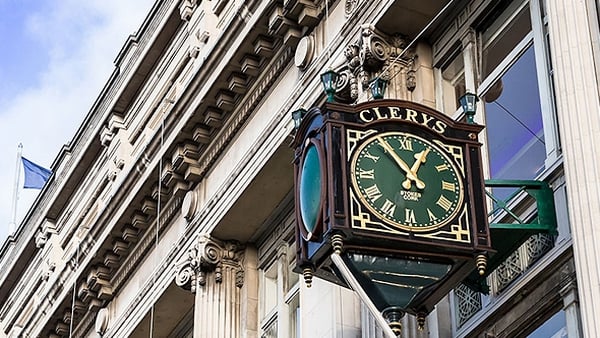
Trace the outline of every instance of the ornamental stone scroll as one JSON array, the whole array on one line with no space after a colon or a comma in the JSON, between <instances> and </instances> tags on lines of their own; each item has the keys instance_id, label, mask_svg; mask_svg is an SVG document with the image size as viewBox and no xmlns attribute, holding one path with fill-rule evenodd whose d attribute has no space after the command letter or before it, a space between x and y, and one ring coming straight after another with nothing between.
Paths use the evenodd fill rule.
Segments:
<instances>
[{"instance_id":1,"label":"ornamental stone scroll","mask_svg":"<svg viewBox=\"0 0 600 338\"><path fill-rule=\"evenodd\" d=\"M214 278L214 282L219 283L223 282L223 270L233 271L235 275L235 285L239 288L243 286L244 276L244 271L241 264L243 256L243 248L238 241L223 241L202 233L199 237L195 245L187 252L187 257L178 264L178 271L175 277L175 281L178 286L193 293L195 293L198 286L202 287L207 284L208 278Z\"/></svg>"},{"instance_id":2,"label":"ornamental stone scroll","mask_svg":"<svg viewBox=\"0 0 600 338\"><path fill-rule=\"evenodd\" d=\"M336 69L339 75L336 87L336 100L345 103L356 103L369 89L371 82L378 77L388 81L391 88L396 92L395 97L407 99L416 87L415 60L417 56L413 47L405 51L408 44L407 37L400 35L388 35L376 29L373 24L363 24L360 28L360 36L355 42L347 46L344 51L345 60L343 64Z\"/></svg>"}]
</instances>

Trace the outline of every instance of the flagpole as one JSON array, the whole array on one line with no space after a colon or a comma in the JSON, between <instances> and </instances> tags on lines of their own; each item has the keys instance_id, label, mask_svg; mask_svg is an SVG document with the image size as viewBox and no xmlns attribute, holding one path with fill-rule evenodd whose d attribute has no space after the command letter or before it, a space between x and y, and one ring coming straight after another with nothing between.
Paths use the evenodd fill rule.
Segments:
<instances>
[{"instance_id":1,"label":"flagpole","mask_svg":"<svg viewBox=\"0 0 600 338\"><path fill-rule=\"evenodd\" d=\"M13 196L12 202L11 217L11 221L9 224L9 235L11 235L15 232L16 228L17 206L17 202L19 198L19 188L20 174L21 170L20 170L23 145L19 143L17 152L17 156L15 170L15 178Z\"/></svg>"}]
</instances>

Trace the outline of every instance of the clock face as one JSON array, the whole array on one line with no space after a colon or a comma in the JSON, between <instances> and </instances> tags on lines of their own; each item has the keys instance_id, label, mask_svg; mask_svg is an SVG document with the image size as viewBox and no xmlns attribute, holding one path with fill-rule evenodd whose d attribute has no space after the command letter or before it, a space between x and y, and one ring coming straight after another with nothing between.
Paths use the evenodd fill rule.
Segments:
<instances>
[{"instance_id":1,"label":"clock face","mask_svg":"<svg viewBox=\"0 0 600 338\"><path fill-rule=\"evenodd\" d=\"M302 234L307 241L311 239L318 225L323 197L322 182L322 165L318 150L316 145L312 143L308 143L300 167L298 197L301 221L303 229Z\"/></svg>"},{"instance_id":2,"label":"clock face","mask_svg":"<svg viewBox=\"0 0 600 338\"><path fill-rule=\"evenodd\" d=\"M407 231L431 231L444 226L454 219L462 207L464 198L462 175L446 151L441 147L419 136L403 132L385 132L366 137L352 154L350 171L353 188L362 204L385 223Z\"/></svg>"}]
</instances>

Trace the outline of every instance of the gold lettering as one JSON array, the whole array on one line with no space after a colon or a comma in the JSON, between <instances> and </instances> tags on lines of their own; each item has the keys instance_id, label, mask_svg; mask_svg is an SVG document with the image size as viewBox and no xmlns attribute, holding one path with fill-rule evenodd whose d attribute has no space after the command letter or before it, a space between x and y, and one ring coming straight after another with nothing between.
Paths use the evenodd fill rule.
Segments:
<instances>
[{"instance_id":1,"label":"gold lettering","mask_svg":"<svg viewBox=\"0 0 600 338\"><path fill-rule=\"evenodd\" d=\"M445 123L439 120L438 119L432 128L435 131L441 134L443 134L444 133L447 126Z\"/></svg>"},{"instance_id":2,"label":"gold lettering","mask_svg":"<svg viewBox=\"0 0 600 338\"><path fill-rule=\"evenodd\" d=\"M373 155L368 152L366 152L364 156L367 158L371 159L372 161L376 163L378 161L379 157Z\"/></svg>"},{"instance_id":3,"label":"gold lettering","mask_svg":"<svg viewBox=\"0 0 600 338\"><path fill-rule=\"evenodd\" d=\"M364 189L365 193L369 199L373 202L377 201L382 195L376 184L372 186Z\"/></svg>"},{"instance_id":4,"label":"gold lettering","mask_svg":"<svg viewBox=\"0 0 600 338\"><path fill-rule=\"evenodd\" d=\"M450 182L442 181L442 188L443 190L454 191L455 189L455 184Z\"/></svg>"},{"instance_id":5,"label":"gold lettering","mask_svg":"<svg viewBox=\"0 0 600 338\"><path fill-rule=\"evenodd\" d=\"M452 205L452 204L453 203L444 196L442 194L436 203L436 204L446 211L449 211Z\"/></svg>"},{"instance_id":6,"label":"gold lettering","mask_svg":"<svg viewBox=\"0 0 600 338\"><path fill-rule=\"evenodd\" d=\"M387 199L386 200L382 206L381 209L383 212L391 216L393 216L395 211L396 205L392 202Z\"/></svg>"},{"instance_id":7,"label":"gold lettering","mask_svg":"<svg viewBox=\"0 0 600 338\"><path fill-rule=\"evenodd\" d=\"M390 117L396 119L401 118L400 113L400 108L398 107L389 107L390 115Z\"/></svg>"},{"instance_id":8,"label":"gold lettering","mask_svg":"<svg viewBox=\"0 0 600 338\"><path fill-rule=\"evenodd\" d=\"M359 177L362 179L374 179L374 171L373 169L369 170L366 170L360 169L359 173Z\"/></svg>"},{"instance_id":9,"label":"gold lettering","mask_svg":"<svg viewBox=\"0 0 600 338\"><path fill-rule=\"evenodd\" d=\"M382 119L386 119L387 117L387 116L382 114L379 109L378 107L373 107L375 108L372 108L375 113L378 120Z\"/></svg>"},{"instance_id":10,"label":"gold lettering","mask_svg":"<svg viewBox=\"0 0 600 338\"><path fill-rule=\"evenodd\" d=\"M427 208L427 212L429 217L429 220L432 222L436 220L437 220L437 216L435 216L429 208Z\"/></svg>"},{"instance_id":11,"label":"gold lettering","mask_svg":"<svg viewBox=\"0 0 600 338\"><path fill-rule=\"evenodd\" d=\"M399 143L400 145L400 149L404 150L413 151L412 144L411 140L405 137L403 138L398 138Z\"/></svg>"},{"instance_id":12,"label":"gold lettering","mask_svg":"<svg viewBox=\"0 0 600 338\"><path fill-rule=\"evenodd\" d=\"M410 223L416 223L414 211L411 209L406 208L405 211L405 222Z\"/></svg>"},{"instance_id":13,"label":"gold lettering","mask_svg":"<svg viewBox=\"0 0 600 338\"><path fill-rule=\"evenodd\" d=\"M413 122L418 124L417 120L416 122L417 112L414 110L410 109L406 109L406 117L405 119Z\"/></svg>"},{"instance_id":14,"label":"gold lettering","mask_svg":"<svg viewBox=\"0 0 600 338\"><path fill-rule=\"evenodd\" d=\"M367 122L372 122L374 119L370 110L362 110L359 114L359 118L363 121L369 123Z\"/></svg>"},{"instance_id":15,"label":"gold lettering","mask_svg":"<svg viewBox=\"0 0 600 338\"><path fill-rule=\"evenodd\" d=\"M428 125L430 121L434 120L434 118L424 113L421 113L422 119L423 117L423 122L422 124L428 127L430 126Z\"/></svg>"},{"instance_id":16,"label":"gold lettering","mask_svg":"<svg viewBox=\"0 0 600 338\"><path fill-rule=\"evenodd\" d=\"M449 166L446 164L443 164L435 166L435 169L439 172L444 171L449 169Z\"/></svg>"}]
</instances>

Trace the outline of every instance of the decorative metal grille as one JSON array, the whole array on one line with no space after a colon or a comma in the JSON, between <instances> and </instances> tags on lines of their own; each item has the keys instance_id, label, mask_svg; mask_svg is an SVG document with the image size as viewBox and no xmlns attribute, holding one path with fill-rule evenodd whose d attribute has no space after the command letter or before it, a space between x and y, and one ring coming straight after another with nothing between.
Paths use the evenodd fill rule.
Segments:
<instances>
[{"instance_id":1,"label":"decorative metal grille","mask_svg":"<svg viewBox=\"0 0 600 338\"><path fill-rule=\"evenodd\" d=\"M525 245L527 253L528 261L527 267L529 267L539 260L544 254L554 247L554 243L555 239L554 236L547 234L536 234L529 238Z\"/></svg>"},{"instance_id":2,"label":"decorative metal grille","mask_svg":"<svg viewBox=\"0 0 600 338\"><path fill-rule=\"evenodd\" d=\"M509 256L493 273L495 276L496 284L494 290L500 291L506 287L512 281L524 271L525 267L521 259L521 250L519 249Z\"/></svg>"},{"instance_id":3,"label":"decorative metal grille","mask_svg":"<svg viewBox=\"0 0 600 338\"><path fill-rule=\"evenodd\" d=\"M521 275L548 252L554 245L555 237L548 234L537 234L530 237L523 245L507 258L507 260L495 269L488 278L488 281L491 285L491 300L493 303L493 297L509 286L517 277ZM474 291L462 284L454 290L456 309L456 325L459 328L478 312L482 309L482 298L480 293Z\"/></svg>"},{"instance_id":4,"label":"decorative metal grille","mask_svg":"<svg viewBox=\"0 0 600 338\"><path fill-rule=\"evenodd\" d=\"M456 308L456 319L459 328L474 315L482 309L482 305L481 294L472 290L468 287L461 283L454 291Z\"/></svg>"}]
</instances>

